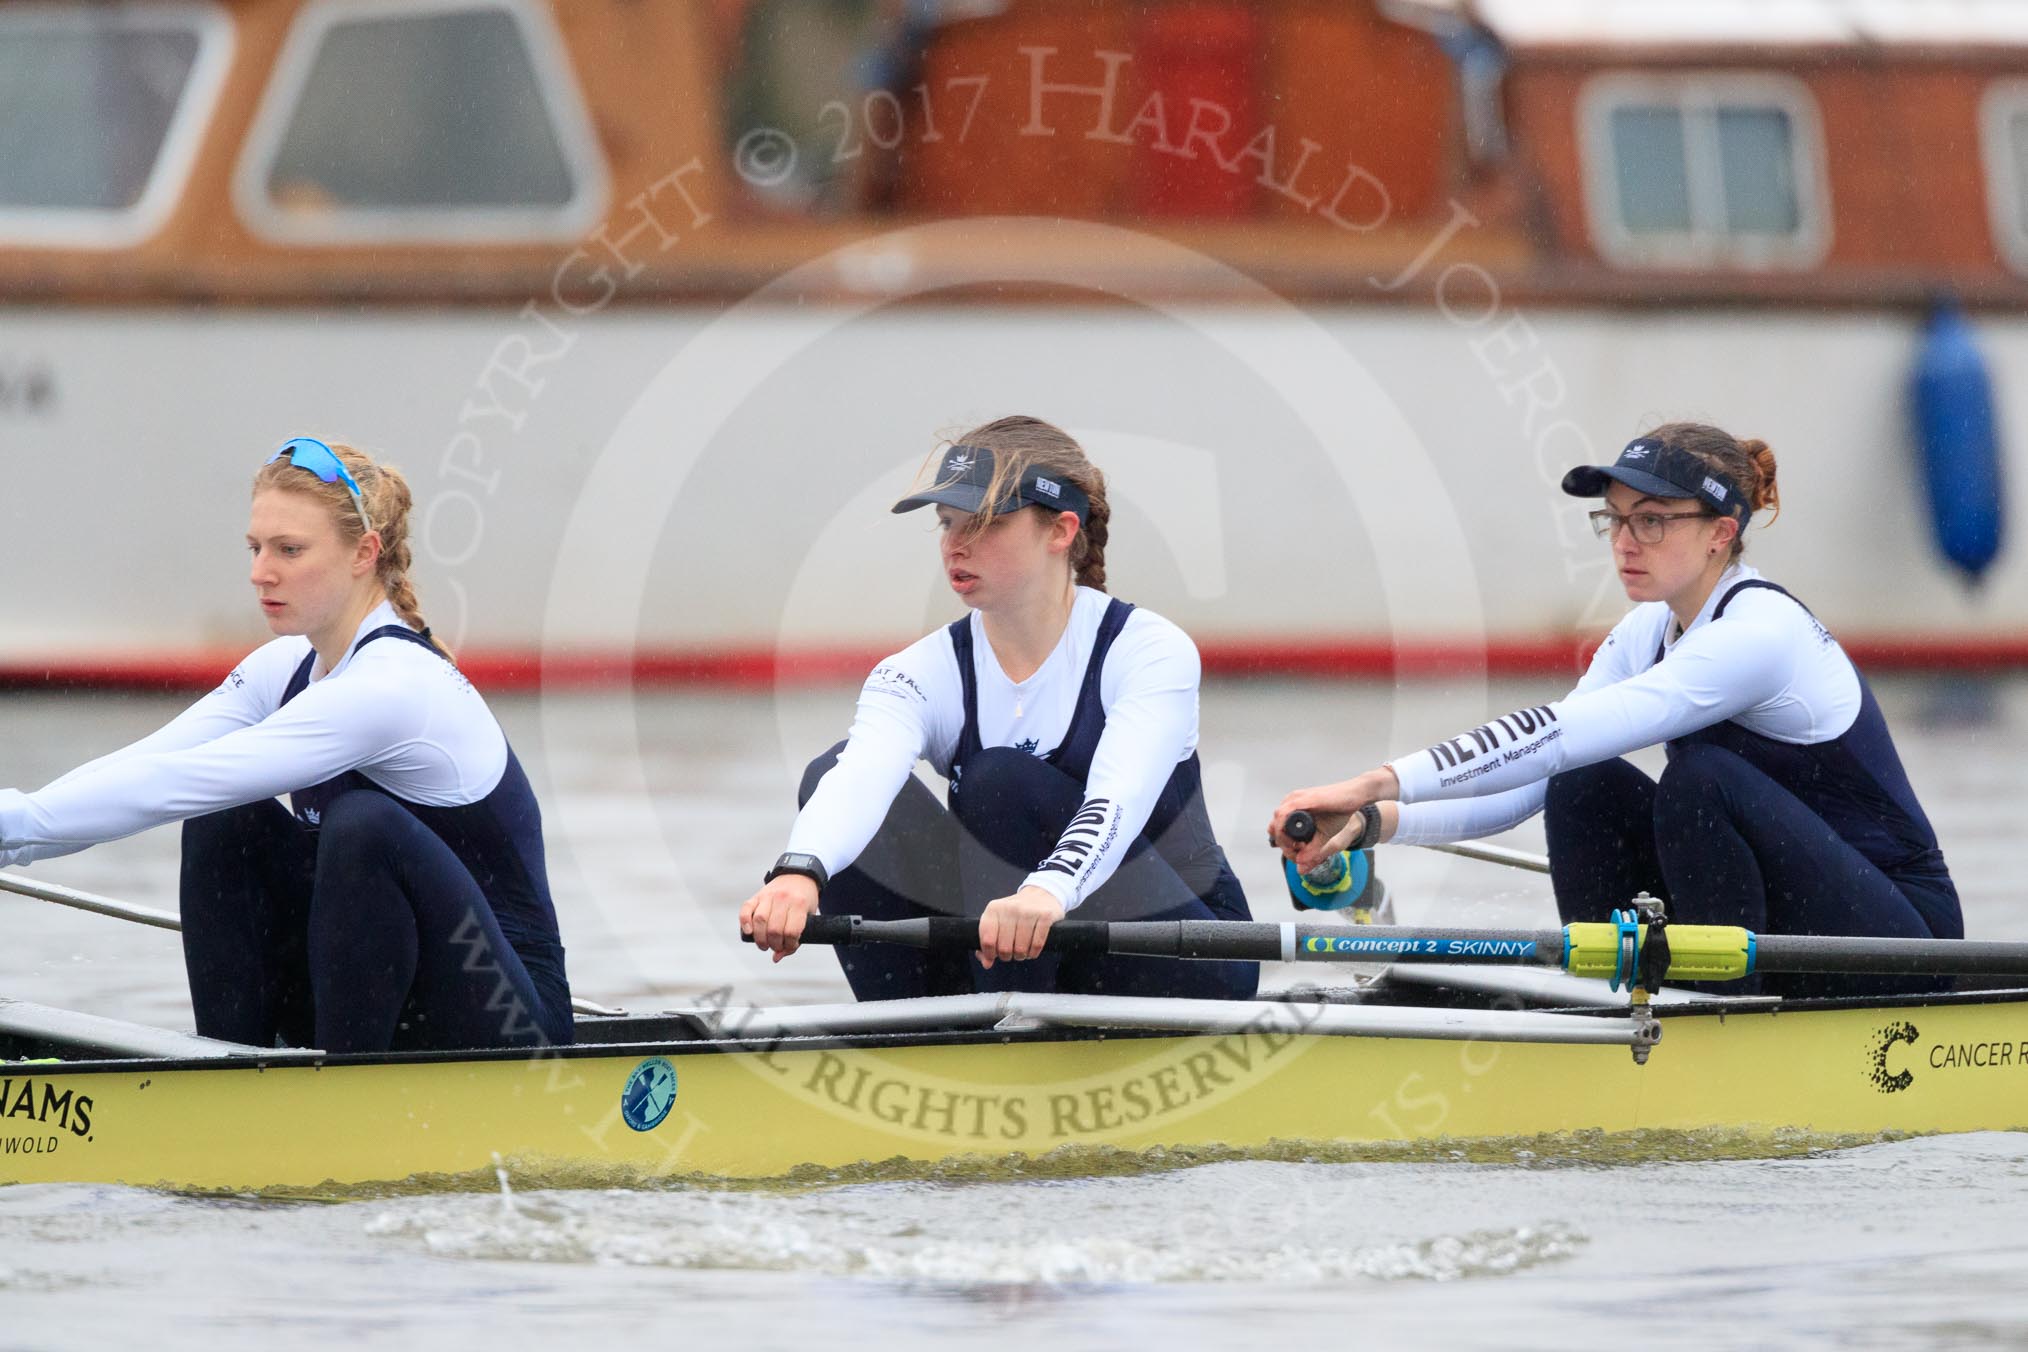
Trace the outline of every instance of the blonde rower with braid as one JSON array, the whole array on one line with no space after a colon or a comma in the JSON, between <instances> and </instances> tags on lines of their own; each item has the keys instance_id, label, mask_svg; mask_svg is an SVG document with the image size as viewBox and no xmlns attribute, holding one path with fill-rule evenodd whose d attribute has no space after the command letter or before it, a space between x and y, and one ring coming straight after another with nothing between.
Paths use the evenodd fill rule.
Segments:
<instances>
[{"instance_id":1,"label":"blonde rower with braid","mask_svg":"<svg viewBox=\"0 0 2028 1352\"><path fill-rule=\"evenodd\" d=\"M180 894L185 954L198 1033L246 1044L314 1045L332 1052L545 1045L572 1040L570 999L533 793L496 720L424 623L408 573L411 493L400 473L351 448L300 436L279 448L255 475L248 535L251 583L274 640L253 651L218 687L153 735L85 765L35 793L0 790L0 864L59 856L169 822L184 821Z\"/></svg>"},{"instance_id":2,"label":"blonde rower with braid","mask_svg":"<svg viewBox=\"0 0 2028 1352\"><path fill-rule=\"evenodd\" d=\"M981 947L975 958L877 946L838 949L848 980L860 1000L1007 989L1245 998L1255 993L1254 964L1043 953L1049 929L1069 912L1094 920L1248 920L1247 902L1206 815L1197 750L1200 660L1193 642L1175 624L1105 593L1110 512L1104 475L1065 431L1032 417L1006 417L972 430L932 461L927 484L893 509L936 508L942 576L970 613L880 663L864 684L848 739L809 766L788 848L741 911L742 929L779 958L794 951L812 910L892 920L940 913L978 916ZM950 783L948 810L910 771L923 759Z\"/></svg>"}]
</instances>

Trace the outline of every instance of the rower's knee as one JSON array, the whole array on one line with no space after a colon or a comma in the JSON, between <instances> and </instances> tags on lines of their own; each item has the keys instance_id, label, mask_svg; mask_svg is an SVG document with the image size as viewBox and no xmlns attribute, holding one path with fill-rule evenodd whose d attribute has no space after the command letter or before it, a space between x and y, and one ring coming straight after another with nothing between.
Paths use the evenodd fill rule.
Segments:
<instances>
[{"instance_id":1,"label":"rower's knee","mask_svg":"<svg viewBox=\"0 0 2028 1352\"><path fill-rule=\"evenodd\" d=\"M975 814L1000 819L1014 818L1031 819L1055 818L1063 814L1066 806L1073 812L1083 796L1081 787L1060 769L1027 752L1013 748L997 747L980 749L965 761L957 802L961 819L971 820Z\"/></svg>"},{"instance_id":2,"label":"rower's knee","mask_svg":"<svg viewBox=\"0 0 2028 1352\"><path fill-rule=\"evenodd\" d=\"M815 792L820 781L837 763L846 743L841 741L813 760L804 771L798 790L798 807L806 805Z\"/></svg>"},{"instance_id":3,"label":"rower's knee","mask_svg":"<svg viewBox=\"0 0 2028 1352\"><path fill-rule=\"evenodd\" d=\"M1590 772L1595 768L1589 766L1555 774L1549 778L1545 789L1544 811L1550 818L1562 818L1581 809L1592 789Z\"/></svg>"},{"instance_id":4,"label":"rower's knee","mask_svg":"<svg viewBox=\"0 0 2028 1352\"><path fill-rule=\"evenodd\" d=\"M284 808L272 799L263 800L185 819L182 825L180 849L185 862L213 859L229 854L241 854L259 850L262 841L273 834L277 826L290 826L294 823Z\"/></svg>"},{"instance_id":5,"label":"rower's knee","mask_svg":"<svg viewBox=\"0 0 2028 1352\"><path fill-rule=\"evenodd\" d=\"M1049 852L1083 801L1084 787L1056 767L1024 751L1008 748L986 748L967 757L951 804L966 838L984 847L994 857L1024 874ZM974 891L979 880L967 876L967 891ZM1003 887L1005 880L997 880L988 886Z\"/></svg>"},{"instance_id":6,"label":"rower's knee","mask_svg":"<svg viewBox=\"0 0 2028 1352\"><path fill-rule=\"evenodd\" d=\"M245 880L257 874L270 848L268 826L257 809L263 806L282 812L279 804L270 799L259 803L230 808L186 819L182 825L180 841L179 908L184 923L186 951L202 941L216 917L241 906Z\"/></svg>"},{"instance_id":7,"label":"rower's knee","mask_svg":"<svg viewBox=\"0 0 2028 1352\"><path fill-rule=\"evenodd\" d=\"M245 834L245 808L231 808L186 819L182 824L181 851L186 860L194 856L209 857L224 849L238 847Z\"/></svg>"},{"instance_id":8,"label":"rower's knee","mask_svg":"<svg viewBox=\"0 0 2028 1352\"><path fill-rule=\"evenodd\" d=\"M392 845L415 820L403 806L387 795L371 790L351 790L335 796L324 809L319 820L319 855L336 850L363 854Z\"/></svg>"},{"instance_id":9,"label":"rower's knee","mask_svg":"<svg viewBox=\"0 0 2028 1352\"><path fill-rule=\"evenodd\" d=\"M966 788L984 786L990 790L1001 790L1036 783L1046 775L1062 773L1030 753L1009 747L987 747L978 751L966 760L963 779Z\"/></svg>"},{"instance_id":10,"label":"rower's knee","mask_svg":"<svg viewBox=\"0 0 2028 1352\"><path fill-rule=\"evenodd\" d=\"M1658 814L1692 804L1715 803L1728 794L1735 780L1737 769L1746 763L1736 753L1721 747L1695 742L1675 748L1658 782L1656 802Z\"/></svg>"},{"instance_id":11,"label":"rower's knee","mask_svg":"<svg viewBox=\"0 0 2028 1352\"><path fill-rule=\"evenodd\" d=\"M1741 772L1752 769L1737 753L1714 745L1692 743L1675 749L1657 785L1654 804L1656 838L1665 858L1675 858L1723 824L1745 822L1752 813L1756 799L1743 782Z\"/></svg>"},{"instance_id":12,"label":"rower's knee","mask_svg":"<svg viewBox=\"0 0 2028 1352\"><path fill-rule=\"evenodd\" d=\"M1639 792L1646 779L1639 769L1623 759L1615 758L1560 772L1550 777L1545 790L1544 811L1554 818L1593 817L1602 803L1622 801L1628 793Z\"/></svg>"}]
</instances>

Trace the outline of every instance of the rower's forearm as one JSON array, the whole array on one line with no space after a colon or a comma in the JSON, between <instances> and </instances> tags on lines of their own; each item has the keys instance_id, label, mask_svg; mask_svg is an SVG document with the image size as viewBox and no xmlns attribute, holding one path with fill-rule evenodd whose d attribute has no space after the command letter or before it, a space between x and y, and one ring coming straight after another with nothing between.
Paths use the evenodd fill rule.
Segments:
<instances>
[{"instance_id":1,"label":"rower's forearm","mask_svg":"<svg viewBox=\"0 0 2028 1352\"><path fill-rule=\"evenodd\" d=\"M1392 843L1407 845L1432 845L1479 839L1509 830L1541 812L1547 794L1547 782L1539 782L1478 798L1384 805L1383 816L1391 805L1397 822L1389 838Z\"/></svg>"}]
</instances>

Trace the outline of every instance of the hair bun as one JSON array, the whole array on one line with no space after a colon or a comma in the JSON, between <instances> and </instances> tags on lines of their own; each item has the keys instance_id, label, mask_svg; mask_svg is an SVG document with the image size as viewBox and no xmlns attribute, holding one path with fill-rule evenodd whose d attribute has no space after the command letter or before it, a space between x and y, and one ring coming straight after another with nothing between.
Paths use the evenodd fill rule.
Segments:
<instances>
[{"instance_id":1,"label":"hair bun","mask_svg":"<svg viewBox=\"0 0 2028 1352\"><path fill-rule=\"evenodd\" d=\"M1736 485L1749 511L1774 510L1768 521L1779 513L1775 455L1764 440L1737 438L1719 427L1704 423L1674 422L1661 425L1644 434L1644 438L1694 456L1711 471L1721 474ZM1743 540L1735 535L1730 555L1737 559L1743 547Z\"/></svg>"},{"instance_id":2,"label":"hair bun","mask_svg":"<svg viewBox=\"0 0 2028 1352\"><path fill-rule=\"evenodd\" d=\"M1754 439L1743 439L1738 444L1754 470L1753 482L1750 490L1751 506L1756 511L1771 508L1779 514L1779 496L1777 486L1777 467L1774 453L1765 441Z\"/></svg>"}]
</instances>

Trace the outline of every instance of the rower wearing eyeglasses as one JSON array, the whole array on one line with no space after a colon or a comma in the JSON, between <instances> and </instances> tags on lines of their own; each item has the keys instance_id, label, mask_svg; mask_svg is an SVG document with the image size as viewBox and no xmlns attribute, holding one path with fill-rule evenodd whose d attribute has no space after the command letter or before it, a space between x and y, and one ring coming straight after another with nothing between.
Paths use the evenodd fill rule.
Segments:
<instances>
[{"instance_id":1,"label":"rower wearing eyeglasses","mask_svg":"<svg viewBox=\"0 0 2028 1352\"><path fill-rule=\"evenodd\" d=\"M183 821L180 900L187 971L199 1034L253 1045L312 1045L331 1052L538 1046L572 1041L571 1005L534 794L497 721L424 622L409 575L411 493L401 474L356 450L304 437L283 444L254 476L248 536L253 589L274 639L249 654L216 688L154 734L83 766L35 793L0 790L0 864L59 856L169 822Z\"/></svg>"},{"instance_id":2,"label":"rower wearing eyeglasses","mask_svg":"<svg viewBox=\"0 0 2028 1352\"><path fill-rule=\"evenodd\" d=\"M1759 933L1956 938L1964 933L1959 901L1935 834L1909 782L1876 699L1842 647L1802 602L1740 561L1743 532L1755 511L1778 507L1775 457L1766 445L1699 424L1666 424L1626 445L1614 465L1573 468L1561 482L1566 494L1605 499L1590 515L1596 533L1609 544L1632 609L1609 634L1574 690L1560 701L1520 709L1339 783L1289 793L1270 821L1270 839L1302 869L1338 850L1389 842L1431 845L1497 834L1543 811L1555 896L1564 921L1599 921L1643 891L1665 899L1673 921L1742 926ZM1807 977L1768 982L1769 991L1788 995L1881 993L1923 988L1916 980ZM1344 825L1301 845L1282 834L1285 817L1300 808ZM1668 757L1658 782L1620 757L1659 743Z\"/></svg>"}]
</instances>

